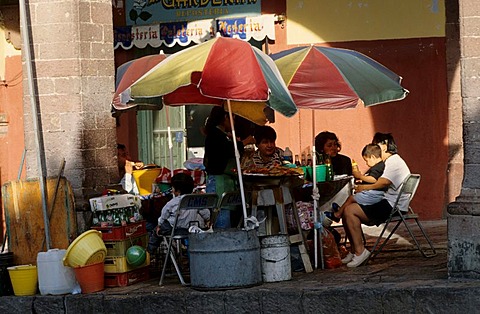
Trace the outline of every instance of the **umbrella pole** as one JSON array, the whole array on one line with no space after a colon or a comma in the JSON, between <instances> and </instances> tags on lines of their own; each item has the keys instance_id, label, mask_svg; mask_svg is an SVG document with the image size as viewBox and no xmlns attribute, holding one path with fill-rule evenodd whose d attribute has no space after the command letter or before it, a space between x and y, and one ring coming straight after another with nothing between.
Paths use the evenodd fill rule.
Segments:
<instances>
[{"instance_id":1,"label":"umbrella pole","mask_svg":"<svg viewBox=\"0 0 480 314\"><path fill-rule=\"evenodd\" d=\"M323 251L322 236L323 222L322 215L320 215L320 229L314 228L314 256L315 254L314 260L315 268L318 268L318 247L320 247L321 263L321 268L324 269L324 262ZM316 181L316 156L317 158L316 152L315 143L313 143L312 148L312 166L313 188L313 194L318 196L318 187ZM318 205L318 201L314 197L314 222L317 223L318 216L317 213ZM313 139L315 139L315 113L316 112L312 111L312 121ZM320 233L317 231L320 230Z\"/></svg>"},{"instance_id":2,"label":"umbrella pole","mask_svg":"<svg viewBox=\"0 0 480 314\"><path fill-rule=\"evenodd\" d=\"M247 215L246 204L244 188L243 184L243 180L240 163L240 156L237 144L232 112L231 107L230 100L227 99L227 103L230 121L232 130L232 134L235 151L235 156L238 176L241 196L244 221L244 228L248 227L247 226Z\"/></svg>"},{"instance_id":3,"label":"umbrella pole","mask_svg":"<svg viewBox=\"0 0 480 314\"><path fill-rule=\"evenodd\" d=\"M172 178L174 174L173 155L173 143L172 139L170 122L169 115L169 111L167 106L165 109L165 110L167 126L168 142L169 153L170 167L171 174Z\"/></svg>"}]
</instances>

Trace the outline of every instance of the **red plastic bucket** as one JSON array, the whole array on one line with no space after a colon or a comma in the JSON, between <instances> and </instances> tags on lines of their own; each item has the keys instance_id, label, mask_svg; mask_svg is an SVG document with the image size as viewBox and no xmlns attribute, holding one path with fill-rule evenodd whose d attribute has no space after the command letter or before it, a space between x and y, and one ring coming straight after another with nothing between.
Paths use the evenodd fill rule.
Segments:
<instances>
[{"instance_id":1,"label":"red plastic bucket","mask_svg":"<svg viewBox=\"0 0 480 314\"><path fill-rule=\"evenodd\" d=\"M75 276L81 288L83 294L96 292L104 290L104 261L99 263L93 264L85 266L79 266L74 268Z\"/></svg>"}]
</instances>

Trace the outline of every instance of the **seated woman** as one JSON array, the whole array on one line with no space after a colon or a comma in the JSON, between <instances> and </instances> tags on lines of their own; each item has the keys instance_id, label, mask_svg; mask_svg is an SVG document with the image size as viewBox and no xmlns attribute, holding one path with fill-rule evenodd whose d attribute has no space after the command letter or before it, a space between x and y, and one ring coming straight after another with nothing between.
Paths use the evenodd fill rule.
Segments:
<instances>
[{"instance_id":1,"label":"seated woman","mask_svg":"<svg viewBox=\"0 0 480 314\"><path fill-rule=\"evenodd\" d=\"M345 155L339 154L340 144L337 136L331 132L325 131L318 134L315 138L315 146L316 152L322 156L324 161L330 157L332 168L334 175L352 175L352 168L351 159Z\"/></svg>"},{"instance_id":2,"label":"seated woman","mask_svg":"<svg viewBox=\"0 0 480 314\"><path fill-rule=\"evenodd\" d=\"M270 168L280 166L283 164L283 150L277 147L275 142L277 137L275 130L269 126L260 126L256 128L254 136L257 148L254 154L248 158L245 159L242 164L242 168L246 169L255 167L262 168Z\"/></svg>"},{"instance_id":3,"label":"seated woman","mask_svg":"<svg viewBox=\"0 0 480 314\"><path fill-rule=\"evenodd\" d=\"M361 224L378 225L384 222L389 217L400 191L400 187L405 179L410 173L409 168L406 163L398 154L396 144L392 135L388 133L376 133L371 143L380 145L382 159L385 164L384 172L376 182L372 184L363 184L356 186L356 191L359 192L378 189L387 188L387 191L381 201L370 205L361 205L357 203L352 203L345 208L342 218L346 231L347 236L351 244L351 252L341 261L347 264L347 267L356 267L362 265L369 258L370 253L365 247L363 242ZM398 205L401 211L408 211L408 196L405 195L405 198L400 200Z\"/></svg>"}]
</instances>

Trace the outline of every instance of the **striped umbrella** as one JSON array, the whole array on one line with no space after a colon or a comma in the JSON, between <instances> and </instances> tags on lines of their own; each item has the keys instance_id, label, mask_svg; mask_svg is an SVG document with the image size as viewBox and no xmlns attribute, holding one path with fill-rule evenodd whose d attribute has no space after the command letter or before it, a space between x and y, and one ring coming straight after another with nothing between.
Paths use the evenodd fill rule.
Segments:
<instances>
[{"instance_id":1,"label":"striped umbrella","mask_svg":"<svg viewBox=\"0 0 480 314\"><path fill-rule=\"evenodd\" d=\"M271 55L279 69L289 89L296 104L299 108L322 109L343 109L352 108L362 101L365 106L369 106L404 99L409 92L399 84L402 78L381 64L359 52L346 49L316 46L304 46L290 49Z\"/></svg>"},{"instance_id":2,"label":"striped umbrella","mask_svg":"<svg viewBox=\"0 0 480 314\"><path fill-rule=\"evenodd\" d=\"M232 38L218 37L199 45L191 47L171 55L159 63L126 89L118 95L121 102L147 102L152 98L163 97L163 104L172 106L201 104L216 105L224 105L230 114L233 138L236 138L232 115L234 113L258 124L266 124L266 119L264 110L267 106L289 118L297 112L297 108L275 64L271 58L260 50L241 40ZM247 216L244 189L238 150L234 140L236 161L245 222L247 227Z\"/></svg>"}]
</instances>

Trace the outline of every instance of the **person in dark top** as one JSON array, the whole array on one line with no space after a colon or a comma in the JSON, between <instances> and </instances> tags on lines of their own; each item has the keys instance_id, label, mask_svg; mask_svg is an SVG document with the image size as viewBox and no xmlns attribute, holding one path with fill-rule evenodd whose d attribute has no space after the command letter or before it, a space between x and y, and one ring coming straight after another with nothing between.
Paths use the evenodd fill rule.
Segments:
<instances>
[{"instance_id":1,"label":"person in dark top","mask_svg":"<svg viewBox=\"0 0 480 314\"><path fill-rule=\"evenodd\" d=\"M214 106L207 120L205 128L206 135L205 142L205 147L204 164L207 174L206 193L215 193L221 197L223 193L236 190L235 177L233 170L236 166L235 161L235 152L229 115L221 106ZM215 227L220 228L230 228L230 211L221 209L216 221ZM237 139L237 145L240 155L244 150L244 146L255 142L253 136L249 136L242 141Z\"/></svg>"},{"instance_id":2,"label":"person in dark top","mask_svg":"<svg viewBox=\"0 0 480 314\"><path fill-rule=\"evenodd\" d=\"M376 182L378 178L382 176L386 164L382 161L381 148L376 144L367 144L362 151L362 156L367 165L371 168L363 175L358 169L358 166L354 167L353 174L356 179L361 180L361 184L372 184ZM344 208L353 203L357 203L363 205L370 205L381 201L384 197L386 188L380 188L382 189L370 190L366 190L349 196L349 197L341 207L335 203L332 204L332 212L326 212L325 216L331 220L338 222L343 215Z\"/></svg>"},{"instance_id":3,"label":"person in dark top","mask_svg":"<svg viewBox=\"0 0 480 314\"><path fill-rule=\"evenodd\" d=\"M334 175L352 175L352 166L351 159L344 155L338 153L340 145L338 138L333 132L324 131L315 136L315 148L318 156L324 161L330 159L331 164Z\"/></svg>"}]
</instances>

